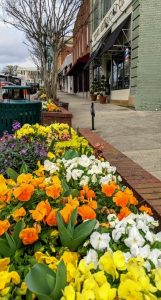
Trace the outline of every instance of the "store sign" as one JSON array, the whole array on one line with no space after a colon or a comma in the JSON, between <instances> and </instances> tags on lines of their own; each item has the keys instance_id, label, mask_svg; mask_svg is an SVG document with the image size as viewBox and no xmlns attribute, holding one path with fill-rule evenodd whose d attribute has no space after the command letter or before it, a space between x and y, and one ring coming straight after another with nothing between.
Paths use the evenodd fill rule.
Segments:
<instances>
[{"instance_id":1,"label":"store sign","mask_svg":"<svg viewBox=\"0 0 161 300\"><path fill-rule=\"evenodd\" d=\"M119 17L127 8L130 4L131 4L132 0L116 0L109 10L97 29L94 33L92 38L93 42L93 44L96 44L98 41L103 35L112 25Z\"/></svg>"}]
</instances>

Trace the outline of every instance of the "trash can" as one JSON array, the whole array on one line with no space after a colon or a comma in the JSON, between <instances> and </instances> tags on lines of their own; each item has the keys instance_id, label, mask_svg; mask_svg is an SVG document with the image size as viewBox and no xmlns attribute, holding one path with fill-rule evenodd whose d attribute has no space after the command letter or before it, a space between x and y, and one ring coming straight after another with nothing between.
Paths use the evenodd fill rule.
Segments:
<instances>
[{"instance_id":1,"label":"trash can","mask_svg":"<svg viewBox=\"0 0 161 300\"><path fill-rule=\"evenodd\" d=\"M30 124L41 123L41 117L42 103L41 101L17 100L12 100L6 99L1 102L0 103L0 137L6 129L9 133L12 133L12 125L15 120L19 122L21 126L25 124L26 123Z\"/></svg>"}]
</instances>

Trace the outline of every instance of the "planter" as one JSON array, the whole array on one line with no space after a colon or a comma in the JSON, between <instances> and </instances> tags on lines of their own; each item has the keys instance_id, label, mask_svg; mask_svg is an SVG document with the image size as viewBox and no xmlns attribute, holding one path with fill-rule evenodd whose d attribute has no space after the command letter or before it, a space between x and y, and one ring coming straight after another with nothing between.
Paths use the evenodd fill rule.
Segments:
<instances>
[{"instance_id":1,"label":"planter","mask_svg":"<svg viewBox=\"0 0 161 300\"><path fill-rule=\"evenodd\" d=\"M58 100L55 100L54 102L58 107L62 107L66 109L67 111L69 107L69 103L67 102L62 102Z\"/></svg>"},{"instance_id":2,"label":"planter","mask_svg":"<svg viewBox=\"0 0 161 300\"><path fill-rule=\"evenodd\" d=\"M100 95L99 98L99 100L101 104L105 104L106 102L106 96L104 96Z\"/></svg>"},{"instance_id":3,"label":"planter","mask_svg":"<svg viewBox=\"0 0 161 300\"><path fill-rule=\"evenodd\" d=\"M90 94L91 98L91 101L96 101L97 99L97 94Z\"/></svg>"},{"instance_id":4,"label":"planter","mask_svg":"<svg viewBox=\"0 0 161 300\"><path fill-rule=\"evenodd\" d=\"M70 125L68 126L72 126L72 114L68 111L62 107L60 107L61 111L59 112L51 112L43 111L42 114L42 125L50 125L54 123L64 123Z\"/></svg>"}]
</instances>

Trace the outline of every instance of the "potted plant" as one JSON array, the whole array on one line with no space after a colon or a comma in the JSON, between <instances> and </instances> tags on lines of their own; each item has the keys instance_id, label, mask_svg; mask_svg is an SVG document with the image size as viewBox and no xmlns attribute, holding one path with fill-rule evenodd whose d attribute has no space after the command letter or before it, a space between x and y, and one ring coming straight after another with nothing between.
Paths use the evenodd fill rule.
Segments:
<instances>
[{"instance_id":1,"label":"potted plant","mask_svg":"<svg viewBox=\"0 0 161 300\"><path fill-rule=\"evenodd\" d=\"M91 86L90 93L91 99L92 101L96 101L97 99L98 84L98 82L96 78L95 78L92 83Z\"/></svg>"},{"instance_id":2,"label":"potted plant","mask_svg":"<svg viewBox=\"0 0 161 300\"><path fill-rule=\"evenodd\" d=\"M101 78L101 80L99 84L99 100L101 104L105 104L106 102L106 97L105 93L106 81L104 74Z\"/></svg>"}]
</instances>

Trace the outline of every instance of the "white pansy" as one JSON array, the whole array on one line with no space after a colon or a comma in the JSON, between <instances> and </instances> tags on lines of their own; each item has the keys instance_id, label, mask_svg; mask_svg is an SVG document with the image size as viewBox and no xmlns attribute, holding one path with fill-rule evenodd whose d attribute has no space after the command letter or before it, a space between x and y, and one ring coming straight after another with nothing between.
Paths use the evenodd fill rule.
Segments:
<instances>
[{"instance_id":1,"label":"white pansy","mask_svg":"<svg viewBox=\"0 0 161 300\"><path fill-rule=\"evenodd\" d=\"M155 239L156 241L160 241L161 243L161 232L160 232L155 235Z\"/></svg>"},{"instance_id":2,"label":"white pansy","mask_svg":"<svg viewBox=\"0 0 161 300\"><path fill-rule=\"evenodd\" d=\"M87 264L93 263L96 269L98 265L98 256L97 252L93 249L91 249L86 253L88 254L84 257L84 261L85 260Z\"/></svg>"},{"instance_id":3,"label":"white pansy","mask_svg":"<svg viewBox=\"0 0 161 300\"><path fill-rule=\"evenodd\" d=\"M109 234L107 233L100 234L99 232L93 232L91 236L90 237L90 242L93 248L97 250L100 250L109 249L109 243L111 239Z\"/></svg>"},{"instance_id":4,"label":"white pansy","mask_svg":"<svg viewBox=\"0 0 161 300\"><path fill-rule=\"evenodd\" d=\"M88 170L87 174L91 175L96 174L101 174L102 172L102 168L96 165L93 165L90 170Z\"/></svg>"},{"instance_id":5,"label":"white pansy","mask_svg":"<svg viewBox=\"0 0 161 300\"><path fill-rule=\"evenodd\" d=\"M123 236L121 235L125 234L125 228L116 228L118 229L114 229L112 232L112 237L115 242L119 241L119 239Z\"/></svg>"},{"instance_id":6,"label":"white pansy","mask_svg":"<svg viewBox=\"0 0 161 300\"><path fill-rule=\"evenodd\" d=\"M97 181L97 177L96 174L93 174L91 180L94 185Z\"/></svg>"},{"instance_id":7,"label":"white pansy","mask_svg":"<svg viewBox=\"0 0 161 300\"><path fill-rule=\"evenodd\" d=\"M111 228L115 228L118 223L119 223L119 221L116 215L114 214L109 214L107 217L107 219L109 223Z\"/></svg>"},{"instance_id":8,"label":"white pansy","mask_svg":"<svg viewBox=\"0 0 161 300\"><path fill-rule=\"evenodd\" d=\"M159 249L153 249L150 253L149 258L153 263L154 264L156 268L160 268L161 266L161 250Z\"/></svg>"},{"instance_id":9,"label":"white pansy","mask_svg":"<svg viewBox=\"0 0 161 300\"><path fill-rule=\"evenodd\" d=\"M71 175L74 180L76 180L82 176L83 172L83 171L78 169L74 169L73 171L72 169Z\"/></svg>"},{"instance_id":10,"label":"white pansy","mask_svg":"<svg viewBox=\"0 0 161 300\"><path fill-rule=\"evenodd\" d=\"M59 170L59 169L56 164L48 160L45 160L44 163L44 170L50 172L50 174L52 174L57 171Z\"/></svg>"},{"instance_id":11,"label":"white pansy","mask_svg":"<svg viewBox=\"0 0 161 300\"><path fill-rule=\"evenodd\" d=\"M103 184L107 184L112 181L112 176L113 175L109 174L105 176L100 178L100 181L99 181L101 185Z\"/></svg>"},{"instance_id":12,"label":"white pansy","mask_svg":"<svg viewBox=\"0 0 161 300\"><path fill-rule=\"evenodd\" d=\"M80 185L81 186L88 185L89 179L89 177L88 176L84 176L81 178Z\"/></svg>"},{"instance_id":13,"label":"white pansy","mask_svg":"<svg viewBox=\"0 0 161 300\"><path fill-rule=\"evenodd\" d=\"M142 247L144 245L145 241L145 240L141 235L138 229L134 227L132 227L131 229L130 227L129 233L129 237L124 240L125 245L130 248L134 246L135 245L139 247Z\"/></svg>"},{"instance_id":14,"label":"white pansy","mask_svg":"<svg viewBox=\"0 0 161 300\"><path fill-rule=\"evenodd\" d=\"M126 252L125 254L124 252L124 256L127 263L129 260L132 256L130 252Z\"/></svg>"},{"instance_id":15,"label":"white pansy","mask_svg":"<svg viewBox=\"0 0 161 300\"><path fill-rule=\"evenodd\" d=\"M145 247L140 247L139 250L139 254L143 259L144 257L144 259L149 257L151 250L150 251L150 246L148 245L143 246Z\"/></svg>"},{"instance_id":16,"label":"white pansy","mask_svg":"<svg viewBox=\"0 0 161 300\"><path fill-rule=\"evenodd\" d=\"M109 167L108 168L108 172L114 174L116 173L116 167L111 166Z\"/></svg>"},{"instance_id":17,"label":"white pansy","mask_svg":"<svg viewBox=\"0 0 161 300\"><path fill-rule=\"evenodd\" d=\"M145 238L145 239L151 243L152 245L154 242L155 238L153 233L148 230L146 233Z\"/></svg>"},{"instance_id":18,"label":"white pansy","mask_svg":"<svg viewBox=\"0 0 161 300\"><path fill-rule=\"evenodd\" d=\"M72 175L71 171L68 171L66 174L66 179L68 183L72 177Z\"/></svg>"},{"instance_id":19,"label":"white pansy","mask_svg":"<svg viewBox=\"0 0 161 300\"><path fill-rule=\"evenodd\" d=\"M122 182L122 179L120 175L117 177L117 178L119 182Z\"/></svg>"},{"instance_id":20,"label":"white pansy","mask_svg":"<svg viewBox=\"0 0 161 300\"><path fill-rule=\"evenodd\" d=\"M82 155L79 161L79 165L84 166L82 167L88 168L90 166L91 162L89 158L85 155Z\"/></svg>"}]
</instances>

